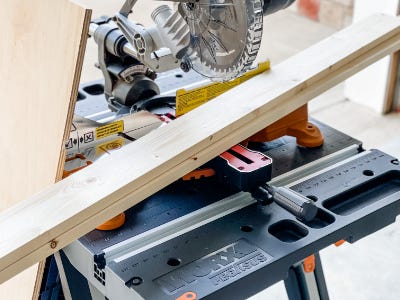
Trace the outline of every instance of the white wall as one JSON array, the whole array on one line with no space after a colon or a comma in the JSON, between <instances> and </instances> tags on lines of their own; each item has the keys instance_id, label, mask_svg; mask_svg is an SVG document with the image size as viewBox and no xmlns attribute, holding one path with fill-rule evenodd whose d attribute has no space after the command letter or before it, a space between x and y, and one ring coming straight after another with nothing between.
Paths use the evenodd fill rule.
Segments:
<instances>
[{"instance_id":1,"label":"white wall","mask_svg":"<svg viewBox=\"0 0 400 300\"><path fill-rule=\"evenodd\" d=\"M345 95L349 100L366 105L371 108L380 113L384 112L384 107L387 84L389 77L390 57L386 57L347 80L345 86ZM354 8L354 23L374 13L383 13L391 15L397 15L400 0L356 0Z\"/></svg>"}]
</instances>

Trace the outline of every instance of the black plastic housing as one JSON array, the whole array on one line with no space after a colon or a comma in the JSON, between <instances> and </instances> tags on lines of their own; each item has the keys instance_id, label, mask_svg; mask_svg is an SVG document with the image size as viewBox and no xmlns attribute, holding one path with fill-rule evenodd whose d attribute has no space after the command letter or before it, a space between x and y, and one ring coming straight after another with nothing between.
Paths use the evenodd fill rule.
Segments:
<instances>
[{"instance_id":1,"label":"black plastic housing","mask_svg":"<svg viewBox=\"0 0 400 300\"><path fill-rule=\"evenodd\" d=\"M295 0L264 0L263 9L263 11L264 15L268 15L274 13L278 11L286 8L292 4Z\"/></svg>"}]
</instances>

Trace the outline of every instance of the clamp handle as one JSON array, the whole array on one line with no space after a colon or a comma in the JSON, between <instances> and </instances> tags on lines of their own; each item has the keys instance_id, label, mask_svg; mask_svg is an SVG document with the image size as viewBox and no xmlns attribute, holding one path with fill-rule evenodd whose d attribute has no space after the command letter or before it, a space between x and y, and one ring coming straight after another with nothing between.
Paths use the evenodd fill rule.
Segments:
<instances>
[{"instance_id":1,"label":"clamp handle","mask_svg":"<svg viewBox=\"0 0 400 300\"><path fill-rule=\"evenodd\" d=\"M281 187L267 186L267 191L271 194L274 201L280 206L284 208L301 220L310 221L315 218L318 212L318 208L311 199L308 198L286 187Z\"/></svg>"}]
</instances>

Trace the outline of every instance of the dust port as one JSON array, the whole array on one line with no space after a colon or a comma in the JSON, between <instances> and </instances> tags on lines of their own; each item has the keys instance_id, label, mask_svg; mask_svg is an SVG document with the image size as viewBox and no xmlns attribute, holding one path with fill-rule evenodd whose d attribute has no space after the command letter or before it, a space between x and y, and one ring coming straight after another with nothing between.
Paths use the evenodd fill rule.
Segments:
<instances>
[{"instance_id":1,"label":"dust port","mask_svg":"<svg viewBox=\"0 0 400 300\"><path fill-rule=\"evenodd\" d=\"M91 95L100 95L104 93L104 86L101 84L95 84L88 86L82 89L85 91L85 92Z\"/></svg>"},{"instance_id":2,"label":"dust port","mask_svg":"<svg viewBox=\"0 0 400 300\"><path fill-rule=\"evenodd\" d=\"M295 242L303 238L308 235L308 231L307 229L296 222L291 220L282 220L270 226L268 230L270 234L274 236L278 239L282 241L282 242L291 243Z\"/></svg>"},{"instance_id":3,"label":"dust port","mask_svg":"<svg viewBox=\"0 0 400 300\"><path fill-rule=\"evenodd\" d=\"M313 219L314 220L302 222L309 227L316 229L320 229L325 227L335 222L335 217L321 209L318 209L318 211L316 217Z\"/></svg>"}]
</instances>

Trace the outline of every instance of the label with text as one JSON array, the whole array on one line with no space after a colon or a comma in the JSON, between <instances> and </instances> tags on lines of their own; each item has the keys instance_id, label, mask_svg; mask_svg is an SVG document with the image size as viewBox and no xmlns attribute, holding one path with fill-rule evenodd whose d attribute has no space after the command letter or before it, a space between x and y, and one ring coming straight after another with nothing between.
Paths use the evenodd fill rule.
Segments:
<instances>
[{"instance_id":1,"label":"label with text","mask_svg":"<svg viewBox=\"0 0 400 300\"><path fill-rule=\"evenodd\" d=\"M108 137L112 135L115 135L119 133L124 131L124 121L122 120L121 120L96 128L96 140L102 139Z\"/></svg>"}]
</instances>

